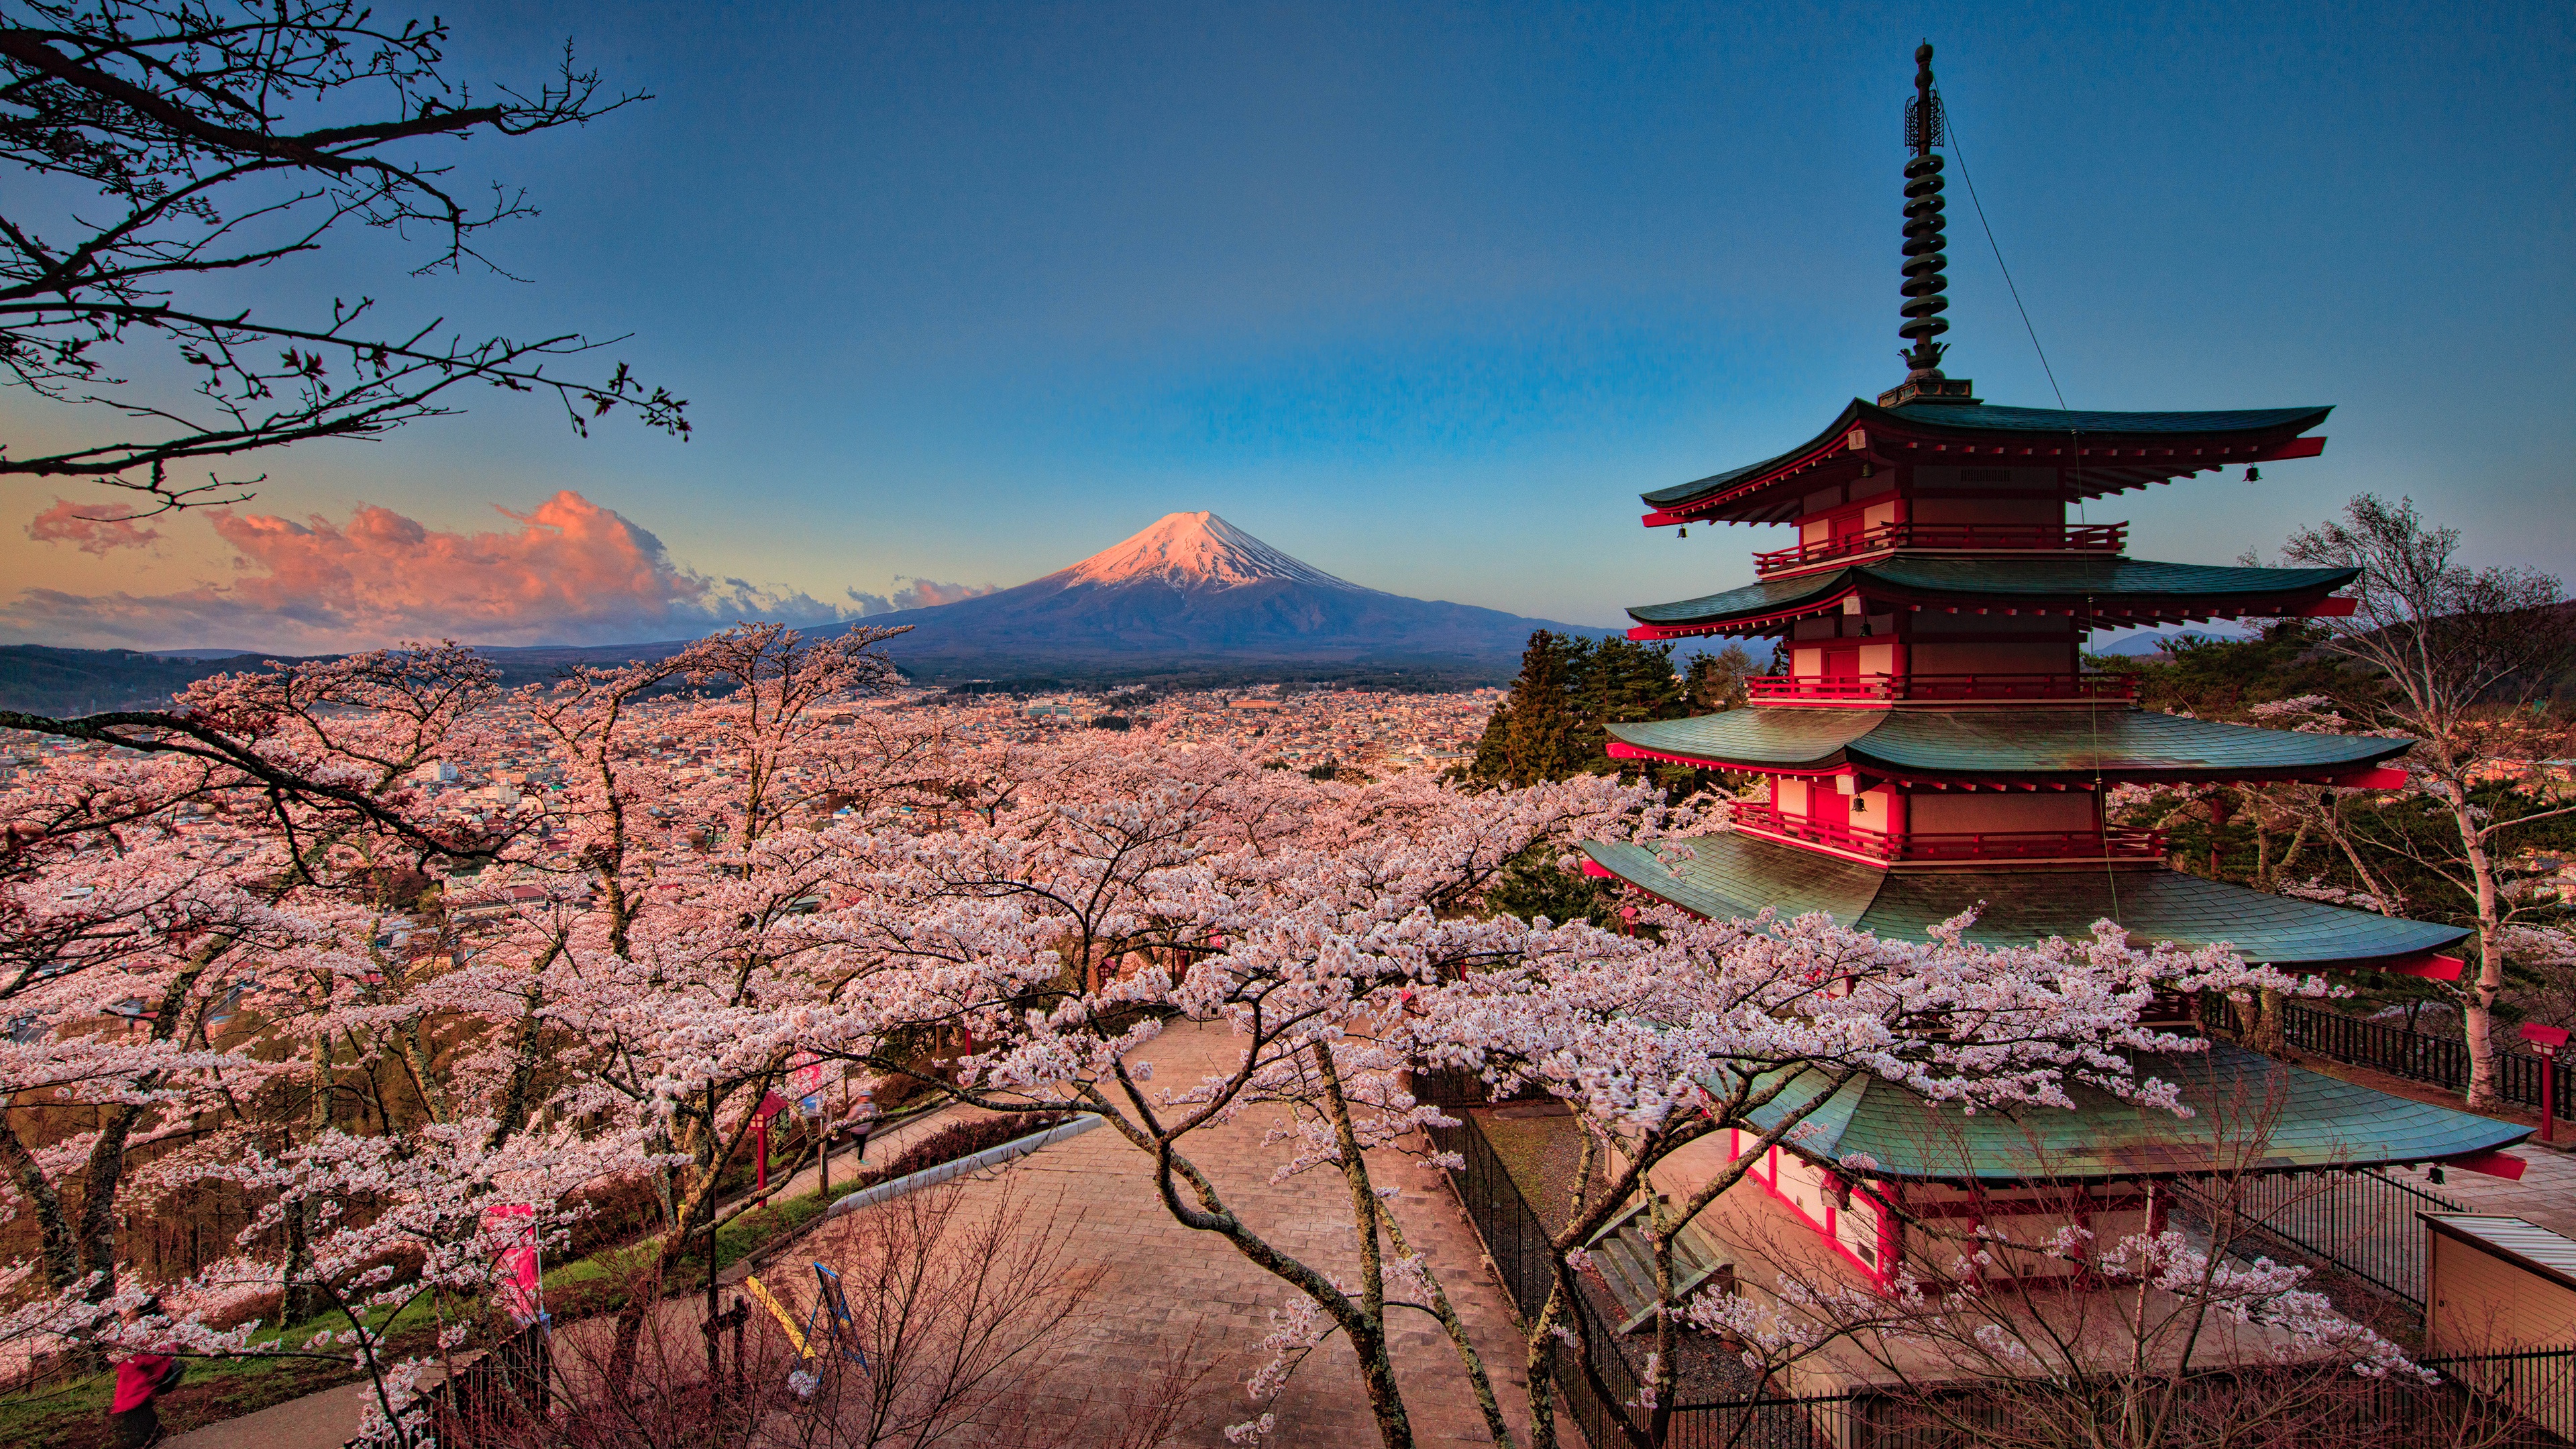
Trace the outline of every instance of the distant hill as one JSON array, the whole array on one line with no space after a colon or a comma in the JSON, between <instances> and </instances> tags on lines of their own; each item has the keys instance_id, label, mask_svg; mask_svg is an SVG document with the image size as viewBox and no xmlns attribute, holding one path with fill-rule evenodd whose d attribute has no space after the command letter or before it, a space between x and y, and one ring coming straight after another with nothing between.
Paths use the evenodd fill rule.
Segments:
<instances>
[{"instance_id":1,"label":"distant hill","mask_svg":"<svg viewBox=\"0 0 2576 1449\"><path fill-rule=\"evenodd\" d=\"M177 691L198 680L218 674L263 668L266 657L252 654L186 658L119 649L87 650L21 645L0 647L0 707L58 717L122 710L159 708Z\"/></svg>"},{"instance_id":2,"label":"distant hill","mask_svg":"<svg viewBox=\"0 0 2576 1449\"><path fill-rule=\"evenodd\" d=\"M299 657L203 650L175 651L94 650L17 645L0 647L0 707L59 718L95 713L162 708L187 685L219 674L262 671L272 661L299 662ZM687 646L685 640L643 644L575 647L486 648L479 651L496 665L502 683L509 687L552 678L570 664L608 665L664 657Z\"/></svg>"},{"instance_id":3,"label":"distant hill","mask_svg":"<svg viewBox=\"0 0 2576 1449\"><path fill-rule=\"evenodd\" d=\"M2230 637L2191 630L2173 630L2135 634L2102 648L2089 650L2093 654L2111 657L2147 657L2166 652L2177 643L2194 640L2202 641L2221 640Z\"/></svg>"}]
</instances>

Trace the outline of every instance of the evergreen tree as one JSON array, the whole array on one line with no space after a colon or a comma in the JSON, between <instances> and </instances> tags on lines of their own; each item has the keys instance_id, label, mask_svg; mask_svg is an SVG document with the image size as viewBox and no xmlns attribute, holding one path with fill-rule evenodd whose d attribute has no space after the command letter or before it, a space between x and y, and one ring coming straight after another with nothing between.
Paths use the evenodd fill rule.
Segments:
<instances>
[{"instance_id":1,"label":"evergreen tree","mask_svg":"<svg viewBox=\"0 0 2576 1449\"><path fill-rule=\"evenodd\" d=\"M1503 741L1500 780L1518 788L1585 772L1587 763L1580 755L1575 697L1589 641L1539 630L1533 634L1525 651L1522 670L1506 703L1508 715Z\"/></svg>"},{"instance_id":2,"label":"evergreen tree","mask_svg":"<svg viewBox=\"0 0 2576 1449\"><path fill-rule=\"evenodd\" d=\"M1693 712L1671 664L1672 644L1647 644L1613 637L1599 641L1577 658L1577 745L1581 768L1599 773L1648 774L1668 788L1686 793L1695 788L1697 772L1685 767L1615 759L1608 755L1609 725L1686 717Z\"/></svg>"},{"instance_id":3,"label":"evergreen tree","mask_svg":"<svg viewBox=\"0 0 2576 1449\"><path fill-rule=\"evenodd\" d=\"M1730 641L1720 653L1695 655L1688 667L1683 685L1683 691L1689 703L1700 711L1721 713L1749 704L1749 687L1744 681L1757 672L1751 657L1740 643Z\"/></svg>"},{"instance_id":4,"label":"evergreen tree","mask_svg":"<svg viewBox=\"0 0 2576 1449\"><path fill-rule=\"evenodd\" d=\"M1533 635L1511 692L1490 718L1467 774L1480 781L1517 787L1587 773L1638 773L1639 762L1614 760L1607 754L1608 724L1685 717L1693 709L1673 671L1669 644L1646 644L1615 638L1596 641L1541 631ZM1658 766L1653 773L1670 788L1694 789L1696 771Z\"/></svg>"}]
</instances>

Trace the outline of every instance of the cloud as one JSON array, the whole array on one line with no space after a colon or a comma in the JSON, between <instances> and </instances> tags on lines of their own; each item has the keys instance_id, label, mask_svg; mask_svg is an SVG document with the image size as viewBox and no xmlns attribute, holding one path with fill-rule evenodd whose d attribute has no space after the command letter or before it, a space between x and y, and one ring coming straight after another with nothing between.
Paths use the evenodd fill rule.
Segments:
<instances>
[{"instance_id":1,"label":"cloud","mask_svg":"<svg viewBox=\"0 0 2576 1449\"><path fill-rule=\"evenodd\" d=\"M278 652L328 652L427 637L452 637L476 644L607 643L690 637L747 618L814 626L855 617L865 610L736 579L711 579L672 559L659 538L617 513L566 489L524 515L496 509L517 526L483 533L438 532L387 508L361 505L344 524L208 509L205 518L236 552L236 579L163 595L81 595L26 589L4 613L7 632L48 642L113 642L155 647L241 647Z\"/></svg>"},{"instance_id":2,"label":"cloud","mask_svg":"<svg viewBox=\"0 0 2576 1449\"><path fill-rule=\"evenodd\" d=\"M845 591L861 616L938 606L998 592L1000 586L992 584L974 585L944 582L911 576L896 575L896 587L890 596L863 592L853 587Z\"/></svg>"},{"instance_id":3,"label":"cloud","mask_svg":"<svg viewBox=\"0 0 2576 1449\"><path fill-rule=\"evenodd\" d=\"M28 537L38 542L69 543L80 550L103 558L115 548L146 548L160 537L158 530L138 527L132 515L112 506L87 514L79 506L58 497L54 506L36 515L25 529Z\"/></svg>"},{"instance_id":4,"label":"cloud","mask_svg":"<svg viewBox=\"0 0 2576 1449\"><path fill-rule=\"evenodd\" d=\"M991 584L977 585L950 583L899 575L896 579L898 587L891 598L898 609L927 608L956 602L997 592L999 586Z\"/></svg>"}]
</instances>

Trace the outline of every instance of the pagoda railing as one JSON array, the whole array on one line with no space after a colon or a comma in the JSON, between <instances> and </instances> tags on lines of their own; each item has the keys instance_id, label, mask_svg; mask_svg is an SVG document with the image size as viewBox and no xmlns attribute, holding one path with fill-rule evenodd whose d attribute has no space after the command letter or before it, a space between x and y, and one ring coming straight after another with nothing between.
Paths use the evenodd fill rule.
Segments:
<instances>
[{"instance_id":1,"label":"pagoda railing","mask_svg":"<svg viewBox=\"0 0 2576 1449\"><path fill-rule=\"evenodd\" d=\"M1866 705L1902 701L2134 701L2137 691L2136 676L2112 673L2041 673L1909 674L1870 673L1853 676L1789 675L1749 676L1743 681L1755 701Z\"/></svg>"},{"instance_id":2,"label":"pagoda railing","mask_svg":"<svg viewBox=\"0 0 2576 1449\"><path fill-rule=\"evenodd\" d=\"M1753 554L1758 573L1767 574L1846 557L1905 548L1979 551L1996 550L2119 552L2125 544L2127 524L2083 525L1996 525L1917 523L1884 523L1858 532Z\"/></svg>"},{"instance_id":3,"label":"pagoda railing","mask_svg":"<svg viewBox=\"0 0 2576 1449\"><path fill-rule=\"evenodd\" d=\"M2116 827L2108 832L2070 831L1909 832L1902 835L1783 814L1764 802L1738 803L1733 810L1737 828L1753 834L1821 845L1882 860L1905 862L1958 862L2027 859L2162 859L2168 851L2164 832Z\"/></svg>"}]
</instances>

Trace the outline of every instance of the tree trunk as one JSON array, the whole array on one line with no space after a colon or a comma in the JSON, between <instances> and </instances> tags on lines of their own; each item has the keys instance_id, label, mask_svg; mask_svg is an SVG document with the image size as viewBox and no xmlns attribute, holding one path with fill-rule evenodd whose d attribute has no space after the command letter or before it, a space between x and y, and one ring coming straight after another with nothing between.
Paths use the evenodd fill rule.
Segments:
<instances>
[{"instance_id":1,"label":"tree trunk","mask_svg":"<svg viewBox=\"0 0 2576 1449\"><path fill-rule=\"evenodd\" d=\"M281 1318L287 1322L301 1321L322 1311L324 1307L309 1279L312 1266L311 1237L317 1209L309 1197L298 1197L285 1215L287 1251L282 1280ZM332 1045L327 1033L316 1033L311 1045L313 1084L306 1125L308 1144L318 1139L330 1126L333 1080ZM322 986L326 999L330 988L326 978Z\"/></svg>"},{"instance_id":2,"label":"tree trunk","mask_svg":"<svg viewBox=\"0 0 2576 1449\"><path fill-rule=\"evenodd\" d=\"M1656 1357L1647 1385L1653 1400L1648 1412L1648 1437L1652 1443L1665 1444L1669 1435L1673 1398L1677 1389L1678 1305L1673 1293L1672 1248L1680 1223L1671 1220L1666 1196L1655 1192L1650 1180L1646 1185L1657 1311L1655 1327Z\"/></svg>"},{"instance_id":3,"label":"tree trunk","mask_svg":"<svg viewBox=\"0 0 2576 1449\"><path fill-rule=\"evenodd\" d=\"M1343 1327L1357 1357L1384 1449L1410 1449L1412 1441L1409 1419L1392 1366L1384 1325L1383 1263L1380 1251L1378 1215L1380 1207L1348 1111L1329 1040L1310 1047L1324 1086L1324 1101L1332 1120L1337 1150L1352 1203L1353 1225L1361 1258L1360 1314L1356 1320L1346 1321Z\"/></svg>"},{"instance_id":4,"label":"tree trunk","mask_svg":"<svg viewBox=\"0 0 2576 1449\"><path fill-rule=\"evenodd\" d=\"M513 1048L513 1064L505 1098L496 1119L490 1145L496 1150L526 1124L530 1111L539 1050L543 1040L542 1023L539 1013L543 992L538 980L561 952L561 944L553 945L534 963Z\"/></svg>"},{"instance_id":5,"label":"tree trunk","mask_svg":"<svg viewBox=\"0 0 2576 1449\"><path fill-rule=\"evenodd\" d=\"M2210 829L2208 851L2208 878L2214 881L2222 879L2221 835L2230 816L2230 806L2223 791L2211 793L2207 801Z\"/></svg>"},{"instance_id":6,"label":"tree trunk","mask_svg":"<svg viewBox=\"0 0 2576 1449\"><path fill-rule=\"evenodd\" d=\"M613 1392L623 1397L633 1381L644 1320L656 1308L661 1288L692 1247L692 1237L702 1215L711 1222L716 1209L715 1192L722 1171L720 1161L699 1172L697 1181L677 1204L674 1224L661 1241L642 1291L632 1295L617 1316L607 1377ZM715 1135L710 1122L704 1136L711 1141ZM711 1282L716 1265L708 1264Z\"/></svg>"},{"instance_id":7,"label":"tree trunk","mask_svg":"<svg viewBox=\"0 0 2576 1449\"><path fill-rule=\"evenodd\" d=\"M2286 1057L2284 1000L2278 991L2264 987L2256 993L2256 1013L2254 1027L2248 1043L2254 1049L2277 1058Z\"/></svg>"},{"instance_id":8,"label":"tree trunk","mask_svg":"<svg viewBox=\"0 0 2576 1449\"><path fill-rule=\"evenodd\" d=\"M23 1197L34 1207L40 1231L40 1254L49 1288L59 1293L77 1284L80 1274L78 1253L59 1192L5 1118L5 1107L0 1107L0 1165L9 1171Z\"/></svg>"},{"instance_id":9,"label":"tree trunk","mask_svg":"<svg viewBox=\"0 0 2576 1449\"><path fill-rule=\"evenodd\" d=\"M2504 984L2500 940L2503 924L2499 906L2500 894L2493 861L2485 848L2483 834L2469 812L2465 782L2455 781L2452 794L2453 812L2474 881L2480 958L2475 981L2464 1005L2463 1024L2471 1060L2471 1075L2465 1103L2472 1110L2487 1110L2501 1105L2495 1049L2492 1035L2493 1007Z\"/></svg>"},{"instance_id":10,"label":"tree trunk","mask_svg":"<svg viewBox=\"0 0 2576 1449\"><path fill-rule=\"evenodd\" d=\"M1532 1449L1556 1449L1554 1391L1555 1330L1562 1320L1563 1300L1566 1290L1563 1273L1527 1336L1525 1369L1531 1414Z\"/></svg>"},{"instance_id":11,"label":"tree trunk","mask_svg":"<svg viewBox=\"0 0 2576 1449\"><path fill-rule=\"evenodd\" d=\"M1430 1285L1433 1312L1452 1342L1469 1377L1490 1437L1498 1449L1513 1449L1514 1442L1501 1411L1489 1375L1463 1321L1454 1308L1426 1257L1423 1266L1424 1280ZM1412 1257L1399 1220L1389 1203L1381 1201L1378 1211L1392 1246L1400 1257Z\"/></svg>"},{"instance_id":12,"label":"tree trunk","mask_svg":"<svg viewBox=\"0 0 2576 1449\"><path fill-rule=\"evenodd\" d=\"M80 1273L99 1275L88 1294L90 1302L102 1302L115 1293L115 1273L118 1260L115 1205L123 1174L126 1143L147 1110L145 1106L128 1104L108 1109L84 1170L81 1207L73 1235ZM187 966L174 976L157 1004L150 1036L158 1043L176 1039L180 1018L195 984L213 960L233 943L220 936L200 947ZM149 1072L135 1082L137 1092L150 1092L159 1086L159 1074Z\"/></svg>"}]
</instances>

